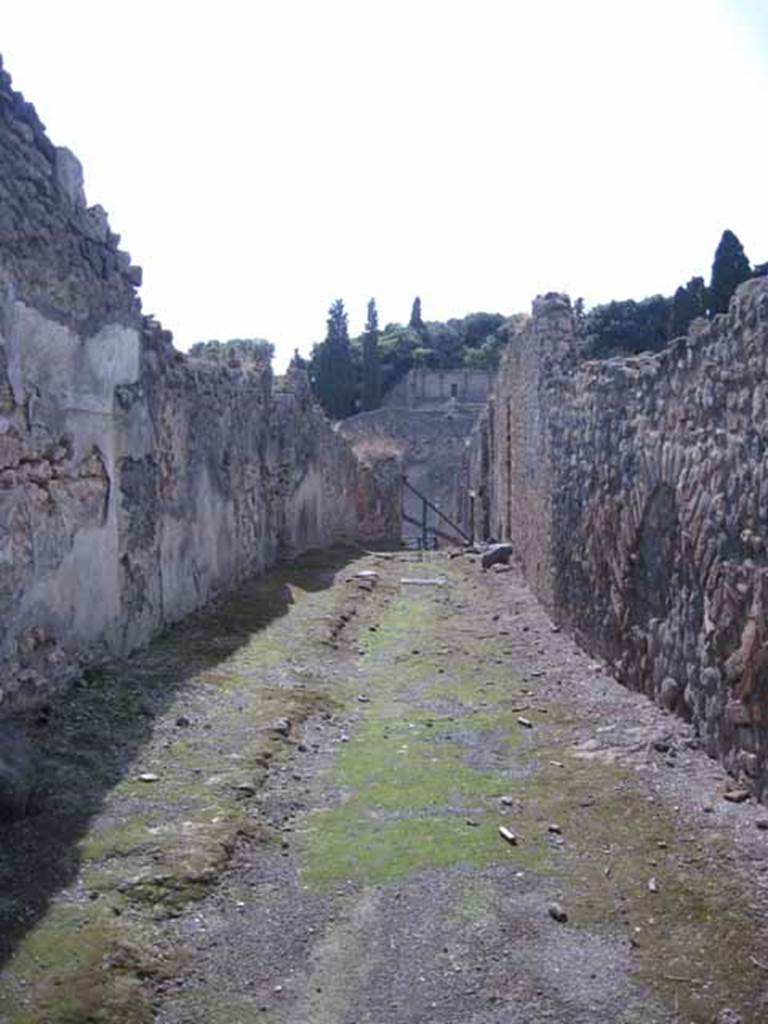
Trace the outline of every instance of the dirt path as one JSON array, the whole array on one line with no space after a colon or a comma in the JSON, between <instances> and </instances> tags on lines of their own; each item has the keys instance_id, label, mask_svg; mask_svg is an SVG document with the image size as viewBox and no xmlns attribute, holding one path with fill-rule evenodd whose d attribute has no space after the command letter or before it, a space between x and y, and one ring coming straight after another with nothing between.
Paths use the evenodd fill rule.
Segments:
<instances>
[{"instance_id":1,"label":"dirt path","mask_svg":"<svg viewBox=\"0 0 768 1024\"><path fill-rule=\"evenodd\" d=\"M505 1024L552 1021L573 1024L737 1021L754 1024L768 1017L768 947L763 928L767 832L756 827L766 810L721 799L723 772L701 752L685 726L617 685L550 624L513 572L483 574L468 557L350 556L335 552L257 581L218 611L174 631L144 655L114 667L34 726L48 760L39 813L9 830L3 847L0 915L8 960L0 980L0 1023L218 1024ZM550 916L555 903L568 915L563 923ZM408 577L441 581L431 585L402 583ZM515 833L514 845L501 838L500 825ZM356 574L376 571L376 587Z\"/></svg>"}]
</instances>

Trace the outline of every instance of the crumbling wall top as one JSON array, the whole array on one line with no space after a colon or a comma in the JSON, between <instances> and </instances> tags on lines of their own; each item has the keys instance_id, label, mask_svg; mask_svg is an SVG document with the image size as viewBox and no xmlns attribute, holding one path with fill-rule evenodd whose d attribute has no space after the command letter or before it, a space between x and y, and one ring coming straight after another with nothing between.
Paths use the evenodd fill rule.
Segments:
<instances>
[{"instance_id":1,"label":"crumbling wall top","mask_svg":"<svg viewBox=\"0 0 768 1024\"><path fill-rule=\"evenodd\" d=\"M141 268L132 266L129 254L118 249L120 237L110 230L105 212L100 206L87 207L80 163L69 150L53 146L33 105L14 89L0 55L0 298L10 290L14 297L85 336L91 336L109 322L138 326L140 321L140 304L136 289L141 282Z\"/></svg>"}]
</instances>

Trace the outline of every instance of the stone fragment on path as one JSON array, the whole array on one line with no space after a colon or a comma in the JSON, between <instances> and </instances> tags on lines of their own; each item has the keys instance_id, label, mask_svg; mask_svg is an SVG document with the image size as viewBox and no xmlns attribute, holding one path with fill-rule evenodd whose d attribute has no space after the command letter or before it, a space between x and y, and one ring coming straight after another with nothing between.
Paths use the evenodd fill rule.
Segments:
<instances>
[{"instance_id":1,"label":"stone fragment on path","mask_svg":"<svg viewBox=\"0 0 768 1024\"><path fill-rule=\"evenodd\" d=\"M441 576L436 578L400 578L400 585L426 586L438 586L442 587L446 584L447 580Z\"/></svg>"},{"instance_id":2,"label":"stone fragment on path","mask_svg":"<svg viewBox=\"0 0 768 1024\"><path fill-rule=\"evenodd\" d=\"M286 737L289 735L291 728L291 721L286 717L281 717L276 720L273 726L273 731Z\"/></svg>"},{"instance_id":3,"label":"stone fragment on path","mask_svg":"<svg viewBox=\"0 0 768 1024\"><path fill-rule=\"evenodd\" d=\"M355 575L354 579L358 580L369 581L375 585L379 579L379 573L373 570L363 570Z\"/></svg>"},{"instance_id":4,"label":"stone fragment on path","mask_svg":"<svg viewBox=\"0 0 768 1024\"><path fill-rule=\"evenodd\" d=\"M370 577L362 574L353 578L359 588L369 590L373 590L378 581L378 577Z\"/></svg>"},{"instance_id":5,"label":"stone fragment on path","mask_svg":"<svg viewBox=\"0 0 768 1024\"><path fill-rule=\"evenodd\" d=\"M727 801L735 803L740 803L746 801L751 796L750 791L742 788L726 790L723 795L723 798Z\"/></svg>"},{"instance_id":6,"label":"stone fragment on path","mask_svg":"<svg viewBox=\"0 0 768 1024\"><path fill-rule=\"evenodd\" d=\"M659 887L657 879L653 876L648 883L648 892L655 894L659 892Z\"/></svg>"},{"instance_id":7,"label":"stone fragment on path","mask_svg":"<svg viewBox=\"0 0 768 1024\"><path fill-rule=\"evenodd\" d=\"M762 818L763 819L758 819L755 823L757 829L763 831L768 831L768 819Z\"/></svg>"},{"instance_id":8,"label":"stone fragment on path","mask_svg":"<svg viewBox=\"0 0 768 1024\"><path fill-rule=\"evenodd\" d=\"M568 921L568 917L567 913L560 903L556 902L551 902L548 907L548 915L554 920L559 923L565 923Z\"/></svg>"},{"instance_id":9,"label":"stone fragment on path","mask_svg":"<svg viewBox=\"0 0 768 1024\"><path fill-rule=\"evenodd\" d=\"M150 783L155 782L159 780L159 776L154 773L146 772L139 775L138 780L145 783Z\"/></svg>"},{"instance_id":10,"label":"stone fragment on path","mask_svg":"<svg viewBox=\"0 0 768 1024\"><path fill-rule=\"evenodd\" d=\"M511 544L507 543L499 543L491 546L483 552L481 559L481 565L483 570L487 570L492 566L498 564L507 565L513 553L513 548Z\"/></svg>"},{"instance_id":11,"label":"stone fragment on path","mask_svg":"<svg viewBox=\"0 0 768 1024\"><path fill-rule=\"evenodd\" d=\"M531 729L533 728L533 723L528 719L522 716L517 718L517 723L526 728Z\"/></svg>"},{"instance_id":12,"label":"stone fragment on path","mask_svg":"<svg viewBox=\"0 0 768 1024\"><path fill-rule=\"evenodd\" d=\"M504 826L500 826L498 831L502 838L511 845L517 845L518 841L517 837L514 832Z\"/></svg>"},{"instance_id":13,"label":"stone fragment on path","mask_svg":"<svg viewBox=\"0 0 768 1024\"><path fill-rule=\"evenodd\" d=\"M547 829L549 833L556 835L562 835L562 830L559 824L555 823L550 823Z\"/></svg>"}]
</instances>

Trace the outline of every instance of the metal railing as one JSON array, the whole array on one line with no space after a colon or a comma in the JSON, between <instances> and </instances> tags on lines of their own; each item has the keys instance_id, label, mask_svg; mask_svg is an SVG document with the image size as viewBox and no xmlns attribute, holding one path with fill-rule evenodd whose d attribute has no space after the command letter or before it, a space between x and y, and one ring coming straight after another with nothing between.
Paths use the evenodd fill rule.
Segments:
<instances>
[{"instance_id":1,"label":"metal railing","mask_svg":"<svg viewBox=\"0 0 768 1024\"><path fill-rule=\"evenodd\" d=\"M419 540L422 547L426 549L437 546L437 539L440 538L451 543L457 543L457 538L470 545L473 540L454 522L423 494L412 485L405 475L403 477L403 486L421 501L421 520L417 519L406 512L404 507L402 511L402 520L418 527L420 531ZM451 535L437 525L428 523L428 510L432 511L453 530L455 535Z\"/></svg>"}]
</instances>

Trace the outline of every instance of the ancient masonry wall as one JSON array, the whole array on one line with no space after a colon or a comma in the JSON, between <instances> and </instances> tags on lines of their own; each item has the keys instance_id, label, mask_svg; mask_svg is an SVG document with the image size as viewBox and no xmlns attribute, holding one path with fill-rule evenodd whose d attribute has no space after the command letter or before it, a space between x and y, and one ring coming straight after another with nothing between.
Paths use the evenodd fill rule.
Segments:
<instances>
[{"instance_id":1,"label":"ancient masonry wall","mask_svg":"<svg viewBox=\"0 0 768 1024\"><path fill-rule=\"evenodd\" d=\"M768 282L758 279L740 287L726 315L694 322L690 333L659 354L596 362L578 362L570 304L564 296L550 295L536 301L532 317L513 331L492 401L474 432L460 489L464 520L477 534L511 538L529 582L557 620L574 632L586 648L610 662L620 680L694 720L709 751L764 798L768 792L768 550Z\"/></svg>"},{"instance_id":2,"label":"ancient masonry wall","mask_svg":"<svg viewBox=\"0 0 768 1024\"><path fill-rule=\"evenodd\" d=\"M68 682L83 664L126 653L245 577L273 563L278 556L371 533L373 527L357 519L361 487L372 504L370 471L361 482L359 465L350 448L313 405L305 376L296 373L274 383L269 366L239 349L220 362L190 359L173 349L170 335L141 313L136 291L142 273L119 248L102 209L85 205L80 167L73 155L51 144L33 108L14 92L0 62L0 715L37 703Z\"/></svg>"},{"instance_id":3,"label":"ancient masonry wall","mask_svg":"<svg viewBox=\"0 0 768 1024\"><path fill-rule=\"evenodd\" d=\"M382 406L402 409L427 408L444 410L446 406L452 399L459 404L473 403L482 405L487 401L493 379L492 371L463 369L451 370L434 370L423 368L412 369L383 396Z\"/></svg>"},{"instance_id":4,"label":"ancient masonry wall","mask_svg":"<svg viewBox=\"0 0 768 1024\"><path fill-rule=\"evenodd\" d=\"M493 375L486 371L451 370L443 371L415 369L386 394L381 408L350 417L339 424L338 430L357 450L372 452L389 447L400 453L402 469L410 483L455 523L458 517L456 478L462 463L469 434L488 397ZM402 504L406 515L420 523L422 518L422 502L406 488L402 495ZM430 524L439 528L449 539L462 540L448 524L430 511L428 515ZM420 527L402 520L397 527L397 538L407 538L420 535Z\"/></svg>"}]
</instances>

